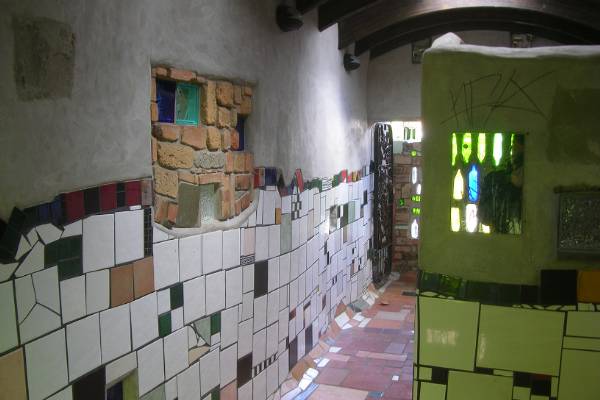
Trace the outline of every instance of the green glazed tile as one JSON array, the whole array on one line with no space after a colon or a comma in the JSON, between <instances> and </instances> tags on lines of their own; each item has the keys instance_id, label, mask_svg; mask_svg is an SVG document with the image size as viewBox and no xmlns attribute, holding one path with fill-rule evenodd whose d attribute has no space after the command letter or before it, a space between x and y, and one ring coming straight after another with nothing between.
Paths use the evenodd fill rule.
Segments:
<instances>
[{"instance_id":1,"label":"green glazed tile","mask_svg":"<svg viewBox=\"0 0 600 400\"><path fill-rule=\"evenodd\" d=\"M559 380L557 377L551 377L551 396L553 397L557 397L558 392L558 388Z\"/></svg>"},{"instance_id":2,"label":"green glazed tile","mask_svg":"<svg viewBox=\"0 0 600 400\"><path fill-rule=\"evenodd\" d=\"M421 366L419 366L418 369L418 379L421 380L426 380L430 381L432 376L432 368Z\"/></svg>"},{"instance_id":3,"label":"green glazed tile","mask_svg":"<svg viewBox=\"0 0 600 400\"><path fill-rule=\"evenodd\" d=\"M123 381L123 400L139 400L138 391L138 379L137 372L133 372L126 377Z\"/></svg>"},{"instance_id":4,"label":"green glazed tile","mask_svg":"<svg viewBox=\"0 0 600 400\"><path fill-rule=\"evenodd\" d=\"M600 392L600 360L600 352L596 352L572 350L564 350L562 356L562 362L560 378L560 384L558 388L558 398L568 400L572 399L581 400L597 400Z\"/></svg>"},{"instance_id":5,"label":"green glazed tile","mask_svg":"<svg viewBox=\"0 0 600 400\"><path fill-rule=\"evenodd\" d=\"M567 313L567 325L566 334L570 336L595 337L600 339L600 313L592 312L581 312L571 311Z\"/></svg>"},{"instance_id":6,"label":"green glazed tile","mask_svg":"<svg viewBox=\"0 0 600 400\"><path fill-rule=\"evenodd\" d=\"M515 400L528 400L530 399L530 395L531 389L528 387L524 387L516 386L514 387L513 388L513 397L511 397Z\"/></svg>"},{"instance_id":7,"label":"green glazed tile","mask_svg":"<svg viewBox=\"0 0 600 400\"><path fill-rule=\"evenodd\" d=\"M432 273L421 270L419 277L419 290L422 292L428 291L437 292L438 290L440 279L440 275L436 273Z\"/></svg>"},{"instance_id":8,"label":"green glazed tile","mask_svg":"<svg viewBox=\"0 0 600 400\"><path fill-rule=\"evenodd\" d=\"M215 334L220 333L221 327L221 315L220 313L216 313L210 316L210 330L211 336Z\"/></svg>"},{"instance_id":9,"label":"green glazed tile","mask_svg":"<svg viewBox=\"0 0 600 400\"><path fill-rule=\"evenodd\" d=\"M447 394L447 400L510 400L512 397L512 378L484 374L480 374L457 371L449 371Z\"/></svg>"},{"instance_id":10,"label":"green glazed tile","mask_svg":"<svg viewBox=\"0 0 600 400\"><path fill-rule=\"evenodd\" d=\"M438 292L446 296L458 297L462 281L461 278L454 277L446 275L441 275L439 285Z\"/></svg>"},{"instance_id":11,"label":"green glazed tile","mask_svg":"<svg viewBox=\"0 0 600 400\"><path fill-rule=\"evenodd\" d=\"M421 382L420 387L420 393L419 400L445 400L446 392L446 386L441 384L437 384L426 382Z\"/></svg>"},{"instance_id":12,"label":"green glazed tile","mask_svg":"<svg viewBox=\"0 0 600 400\"><path fill-rule=\"evenodd\" d=\"M166 313L159 315L158 319L159 329L159 333L160 337L164 337L170 334L171 332L171 312L166 312Z\"/></svg>"},{"instance_id":13,"label":"green glazed tile","mask_svg":"<svg viewBox=\"0 0 600 400\"><path fill-rule=\"evenodd\" d=\"M563 345L564 348L585 350L596 351L600 351L600 339L592 338L584 338L564 336L564 340Z\"/></svg>"},{"instance_id":14,"label":"green glazed tile","mask_svg":"<svg viewBox=\"0 0 600 400\"><path fill-rule=\"evenodd\" d=\"M170 288L170 297L171 309L173 310L183 306L183 283L179 283L174 286Z\"/></svg>"},{"instance_id":15,"label":"green glazed tile","mask_svg":"<svg viewBox=\"0 0 600 400\"><path fill-rule=\"evenodd\" d=\"M419 360L420 364L465 370L473 370L474 366L479 308L479 303L424 297L419 297Z\"/></svg>"},{"instance_id":16,"label":"green glazed tile","mask_svg":"<svg viewBox=\"0 0 600 400\"><path fill-rule=\"evenodd\" d=\"M412 399L418 399L418 395L420 384L421 383L417 381L413 381Z\"/></svg>"},{"instance_id":17,"label":"green glazed tile","mask_svg":"<svg viewBox=\"0 0 600 400\"><path fill-rule=\"evenodd\" d=\"M564 317L564 313L532 310L517 308L486 305L482 305L481 309L476 363L478 367L511 370L557 376L559 371Z\"/></svg>"}]
</instances>

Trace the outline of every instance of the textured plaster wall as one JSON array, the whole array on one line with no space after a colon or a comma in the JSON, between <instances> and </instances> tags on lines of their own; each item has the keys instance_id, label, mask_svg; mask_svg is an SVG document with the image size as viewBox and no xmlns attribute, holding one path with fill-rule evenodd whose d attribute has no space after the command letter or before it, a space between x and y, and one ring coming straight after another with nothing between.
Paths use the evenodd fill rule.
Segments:
<instances>
[{"instance_id":1,"label":"textured plaster wall","mask_svg":"<svg viewBox=\"0 0 600 400\"><path fill-rule=\"evenodd\" d=\"M600 47L557 47L548 49L515 50L461 45L453 47L434 49L426 53L423 68L423 119L424 123L423 160L423 197L421 233L420 266L426 270L477 280L513 283L538 283L538 271L543 268L574 268L591 266L590 262L558 259L556 255L557 197L552 190L558 186L581 185L600 185L600 138L597 130L600 123L597 106L600 101ZM454 131L513 132L526 133L523 200L524 231L522 235L477 235L450 232L450 198L451 194L450 135ZM455 114L450 97L451 90L458 99ZM469 93L466 100L461 94Z\"/></svg>"},{"instance_id":2,"label":"textured plaster wall","mask_svg":"<svg viewBox=\"0 0 600 400\"><path fill-rule=\"evenodd\" d=\"M421 118L421 86L422 64L412 64L411 53L411 45L406 45L398 48L371 61L369 65L368 78L368 121L373 122L399 120L412 120ZM510 33L497 31L467 31L458 33L465 43L477 45L494 46L508 46L510 42ZM534 37L533 47L557 45L556 43L542 38Z\"/></svg>"},{"instance_id":3,"label":"textured plaster wall","mask_svg":"<svg viewBox=\"0 0 600 400\"><path fill-rule=\"evenodd\" d=\"M357 169L368 163L370 156L366 117L366 78L368 59L363 56L361 69L348 75L342 67L343 53L337 50L337 27L318 33L315 12L306 16L304 26L300 31L284 34L279 31L274 20L276 0L214 0L126 1L22 0L0 2L3 11L0 16L0 130L0 217L6 218L13 206L27 206L51 199L57 193L110 181L151 176L149 99L150 65L162 63L221 77L242 79L254 82L254 108L246 128L247 148L255 153L255 164L282 167L288 181L296 167L302 168L306 177L329 176L344 168ZM12 15L27 15L50 18L70 24L75 36L75 61L72 92L70 98L25 102L18 100L13 71L14 57Z\"/></svg>"}]
</instances>

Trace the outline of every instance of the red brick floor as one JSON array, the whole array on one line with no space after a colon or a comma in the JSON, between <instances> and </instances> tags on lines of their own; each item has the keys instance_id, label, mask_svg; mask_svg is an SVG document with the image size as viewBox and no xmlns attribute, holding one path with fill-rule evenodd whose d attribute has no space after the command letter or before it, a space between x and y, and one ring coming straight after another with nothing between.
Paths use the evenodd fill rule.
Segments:
<instances>
[{"instance_id":1,"label":"red brick floor","mask_svg":"<svg viewBox=\"0 0 600 400\"><path fill-rule=\"evenodd\" d=\"M352 321L353 327L340 332L332 346L342 348L338 353L324 353L323 358L330 359L326 366L318 368L319 374L316 381L324 390L317 390L310 396L310 400L321 400L341 398L366 399L369 391L383 392L383 399L408 400L412 399L412 386L415 304L416 297L402 295L403 291L415 291L416 272L402 273L400 279L391 283L377 301L375 305L361 313L364 318L372 318L365 327L359 327L356 320ZM392 380L395 375L397 380Z\"/></svg>"}]
</instances>

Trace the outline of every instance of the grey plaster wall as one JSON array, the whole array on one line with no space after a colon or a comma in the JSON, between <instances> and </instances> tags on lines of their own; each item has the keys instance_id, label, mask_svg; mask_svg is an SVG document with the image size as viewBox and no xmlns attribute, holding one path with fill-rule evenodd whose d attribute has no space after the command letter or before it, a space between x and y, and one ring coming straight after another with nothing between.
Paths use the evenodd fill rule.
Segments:
<instances>
[{"instance_id":1,"label":"grey plaster wall","mask_svg":"<svg viewBox=\"0 0 600 400\"><path fill-rule=\"evenodd\" d=\"M424 269L474 280L538 284L539 269L591 267L591 263L580 260L561 260L556 255L557 197L553 190L560 186L600 185L600 137L596 134L600 121L596 106L600 101L600 46L516 50L462 45L453 47L433 49L425 54L423 69L423 120L425 133L423 143L423 198L421 222L420 266ZM450 215L452 172L450 165L451 132L516 132L525 134L525 147L523 201L523 231L522 235L453 233L450 229ZM453 110L450 92L459 97L460 106ZM469 93L466 100L460 93Z\"/></svg>"},{"instance_id":2,"label":"grey plaster wall","mask_svg":"<svg viewBox=\"0 0 600 400\"><path fill-rule=\"evenodd\" d=\"M398 48L371 61L369 65L368 80L368 119L371 123L383 121L400 120L413 120L421 118L421 86L422 64L412 64L411 55L411 45L406 45ZM465 43L477 45L494 46L510 46L510 33L497 31L466 31L457 33ZM542 38L534 37L533 47L557 45L556 43Z\"/></svg>"},{"instance_id":3,"label":"grey plaster wall","mask_svg":"<svg viewBox=\"0 0 600 400\"><path fill-rule=\"evenodd\" d=\"M254 152L256 165L281 166L288 180L296 167L302 168L306 177L333 175L343 168L358 169L370 160L370 138L367 132L366 94L367 58L362 58L363 68L350 74L345 72L342 65L343 53L337 50L337 27L318 33L315 12L305 17L305 25L299 32L281 33L274 22L276 0L113 0L91 1L61 0L1 0L0 31L0 170L0 217L6 217L13 206L27 206L48 200L58 193L110 181L150 176L150 117L149 113L150 65L164 63L210 75L244 79L255 83L254 110L247 122L247 145ZM14 58L12 20L13 15L26 15L51 18L69 24L75 36L75 62L72 91L70 98L24 101L18 100L13 71Z\"/></svg>"}]
</instances>

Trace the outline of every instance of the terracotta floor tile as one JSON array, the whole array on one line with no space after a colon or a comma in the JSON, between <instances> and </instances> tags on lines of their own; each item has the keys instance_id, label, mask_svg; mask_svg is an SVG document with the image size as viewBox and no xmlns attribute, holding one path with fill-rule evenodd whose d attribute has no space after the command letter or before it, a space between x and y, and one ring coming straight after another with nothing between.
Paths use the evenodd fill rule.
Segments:
<instances>
[{"instance_id":1,"label":"terracotta floor tile","mask_svg":"<svg viewBox=\"0 0 600 400\"><path fill-rule=\"evenodd\" d=\"M351 371L347 369L341 369L335 368L327 367L322 370L319 374L316 379L316 383L322 384L335 385L339 386L349 373Z\"/></svg>"},{"instance_id":2,"label":"terracotta floor tile","mask_svg":"<svg viewBox=\"0 0 600 400\"><path fill-rule=\"evenodd\" d=\"M364 400L367 396L369 392L341 387L325 385L320 385L315 391L308 399L315 400L337 400L341 399L348 400Z\"/></svg>"}]
</instances>

